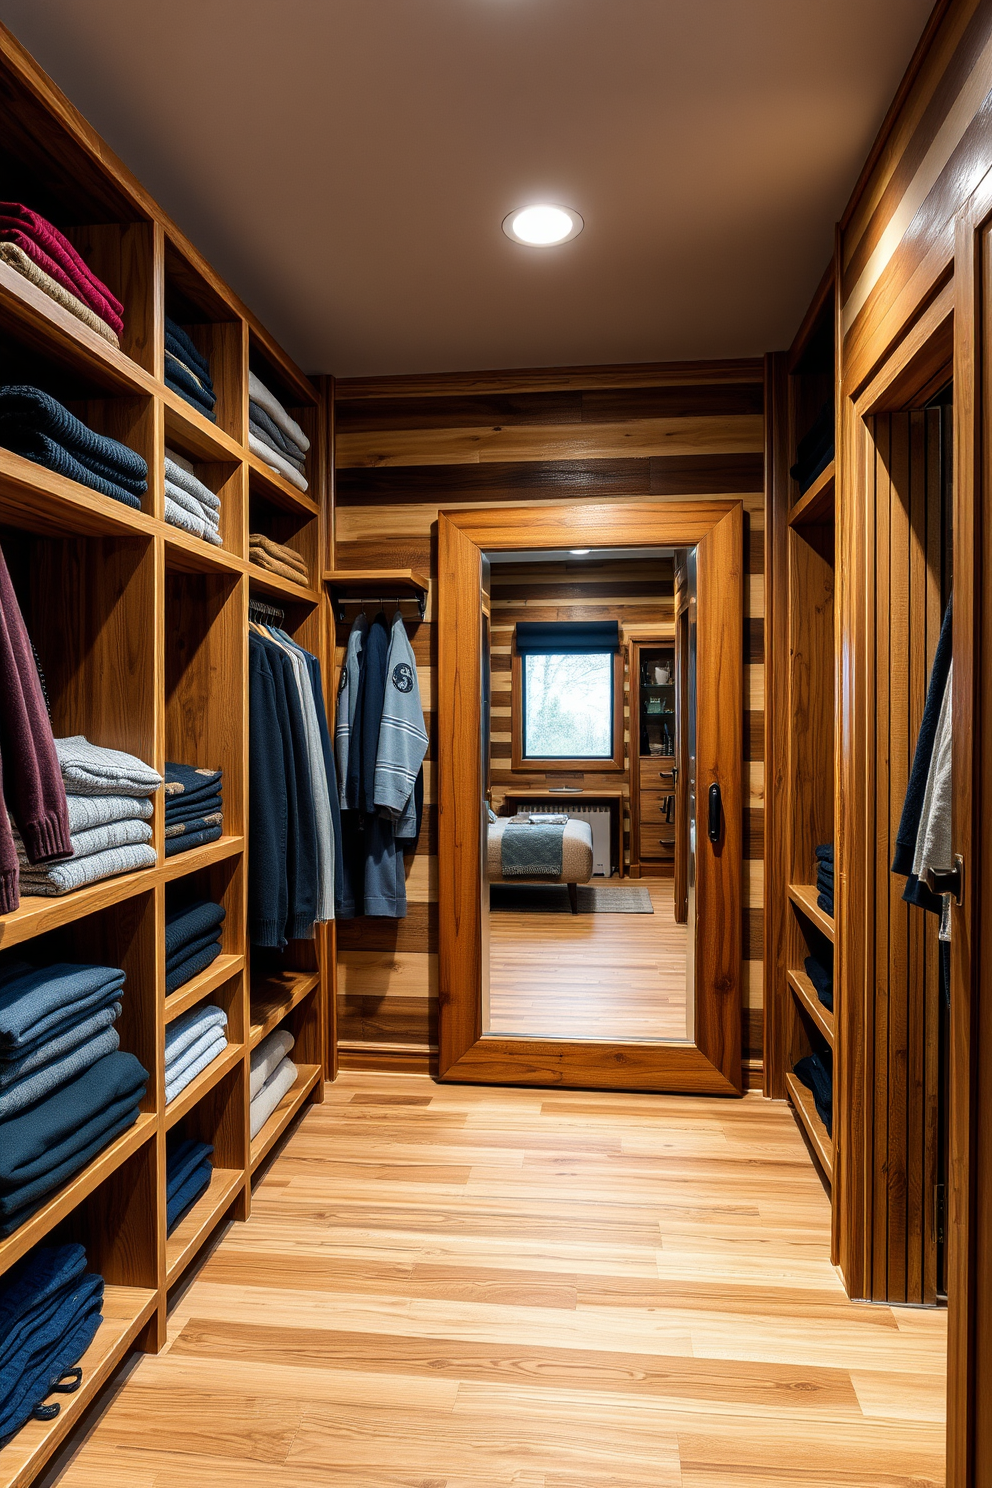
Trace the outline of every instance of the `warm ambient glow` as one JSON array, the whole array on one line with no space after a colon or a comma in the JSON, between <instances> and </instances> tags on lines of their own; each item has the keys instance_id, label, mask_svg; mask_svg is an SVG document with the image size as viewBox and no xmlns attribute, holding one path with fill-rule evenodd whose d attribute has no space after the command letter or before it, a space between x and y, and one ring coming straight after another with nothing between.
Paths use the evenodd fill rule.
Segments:
<instances>
[{"instance_id":1,"label":"warm ambient glow","mask_svg":"<svg viewBox=\"0 0 992 1488\"><path fill-rule=\"evenodd\" d=\"M503 221L503 231L514 241L529 246L554 246L576 237L583 227L583 219L573 209L547 204L536 204L510 213Z\"/></svg>"}]
</instances>

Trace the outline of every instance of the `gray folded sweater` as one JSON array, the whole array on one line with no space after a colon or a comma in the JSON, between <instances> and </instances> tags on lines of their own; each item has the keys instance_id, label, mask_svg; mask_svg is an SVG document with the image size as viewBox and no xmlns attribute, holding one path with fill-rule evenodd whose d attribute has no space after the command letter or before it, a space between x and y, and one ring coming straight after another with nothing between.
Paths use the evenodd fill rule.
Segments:
<instances>
[{"instance_id":1,"label":"gray folded sweater","mask_svg":"<svg viewBox=\"0 0 992 1488\"><path fill-rule=\"evenodd\" d=\"M162 784L162 777L154 769L138 758L125 752L95 745L81 735L54 740L55 746L67 793L94 796L120 795L134 797L150 797Z\"/></svg>"},{"instance_id":2,"label":"gray folded sweater","mask_svg":"<svg viewBox=\"0 0 992 1488\"><path fill-rule=\"evenodd\" d=\"M70 840L73 850L73 861L113 849L151 841L152 831L147 821L133 818L127 818L123 820L110 822L70 836ZM22 847L18 846L21 883L47 878L49 868L57 865L34 865L30 863Z\"/></svg>"},{"instance_id":3,"label":"gray folded sweater","mask_svg":"<svg viewBox=\"0 0 992 1488\"><path fill-rule=\"evenodd\" d=\"M21 886L29 895L56 896L72 892L86 885L106 878L155 866L157 860L154 849L148 844L139 843L120 847L51 865L42 875L21 872Z\"/></svg>"}]
</instances>

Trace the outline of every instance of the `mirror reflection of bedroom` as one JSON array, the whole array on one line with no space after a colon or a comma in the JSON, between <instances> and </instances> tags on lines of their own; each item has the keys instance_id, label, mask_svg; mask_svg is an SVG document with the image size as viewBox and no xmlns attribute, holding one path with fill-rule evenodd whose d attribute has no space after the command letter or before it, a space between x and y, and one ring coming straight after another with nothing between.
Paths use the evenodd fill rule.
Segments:
<instances>
[{"instance_id":1,"label":"mirror reflection of bedroom","mask_svg":"<svg viewBox=\"0 0 992 1488\"><path fill-rule=\"evenodd\" d=\"M484 846L488 989L484 996L484 1031L490 1035L627 1042L692 1039L692 832L695 607L694 553L687 549L488 553L487 557L489 672L486 832Z\"/></svg>"}]
</instances>

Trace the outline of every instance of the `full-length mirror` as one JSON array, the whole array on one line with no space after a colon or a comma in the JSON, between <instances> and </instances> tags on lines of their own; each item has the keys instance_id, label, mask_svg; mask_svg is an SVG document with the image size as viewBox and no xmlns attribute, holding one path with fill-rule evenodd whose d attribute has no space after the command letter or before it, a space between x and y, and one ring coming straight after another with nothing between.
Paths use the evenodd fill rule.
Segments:
<instances>
[{"instance_id":1,"label":"full-length mirror","mask_svg":"<svg viewBox=\"0 0 992 1488\"><path fill-rule=\"evenodd\" d=\"M454 1078L721 1091L738 1090L741 1082L742 584L743 516L739 501L728 500L544 507L442 513L439 519L439 1032L441 1074Z\"/></svg>"},{"instance_id":2,"label":"full-length mirror","mask_svg":"<svg viewBox=\"0 0 992 1488\"><path fill-rule=\"evenodd\" d=\"M483 709L486 786L483 857L485 937L483 1031L518 1038L605 1040L618 1043L692 1039L694 1020L694 835L691 829L696 690L694 550L662 548L486 552L482 571L488 583L488 707Z\"/></svg>"}]
</instances>

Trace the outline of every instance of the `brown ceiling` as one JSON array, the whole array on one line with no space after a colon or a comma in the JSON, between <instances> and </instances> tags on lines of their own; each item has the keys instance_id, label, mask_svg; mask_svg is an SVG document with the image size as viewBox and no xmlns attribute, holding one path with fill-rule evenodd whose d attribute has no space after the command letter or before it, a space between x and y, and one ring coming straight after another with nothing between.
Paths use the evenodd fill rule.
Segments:
<instances>
[{"instance_id":1,"label":"brown ceiling","mask_svg":"<svg viewBox=\"0 0 992 1488\"><path fill-rule=\"evenodd\" d=\"M0 0L0 16L306 369L343 375L753 355L788 343L832 249L832 230L927 18L929 0L169 0ZM584 214L586 231L559 250L533 251L509 243L499 226L510 209L538 199L559 200Z\"/></svg>"}]
</instances>

